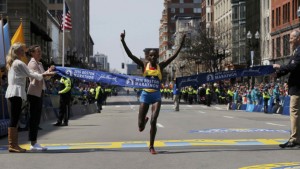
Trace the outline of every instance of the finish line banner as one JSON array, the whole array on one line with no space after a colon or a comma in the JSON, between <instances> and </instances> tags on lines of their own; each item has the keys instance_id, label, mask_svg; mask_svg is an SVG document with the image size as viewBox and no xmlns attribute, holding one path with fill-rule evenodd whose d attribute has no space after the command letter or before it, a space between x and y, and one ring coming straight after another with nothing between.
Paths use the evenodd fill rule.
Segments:
<instances>
[{"instance_id":1,"label":"finish line banner","mask_svg":"<svg viewBox=\"0 0 300 169\"><path fill-rule=\"evenodd\" d=\"M106 72L83 69L68 67L64 67L56 66L55 69L59 75L66 77L75 78L85 81L95 82L100 83L125 87L138 88L147 88L160 90L160 81L157 79L148 78L137 76L132 76L120 74L110 73Z\"/></svg>"},{"instance_id":2,"label":"finish line banner","mask_svg":"<svg viewBox=\"0 0 300 169\"><path fill-rule=\"evenodd\" d=\"M197 75L181 77L176 78L176 83L179 88L181 87L190 86L199 86L199 85L211 82L233 78L248 76L261 76L274 73L276 71L274 70L272 65L267 65L269 66L257 66L245 69L241 69L225 71L217 72L206 73L202 73Z\"/></svg>"}]
</instances>

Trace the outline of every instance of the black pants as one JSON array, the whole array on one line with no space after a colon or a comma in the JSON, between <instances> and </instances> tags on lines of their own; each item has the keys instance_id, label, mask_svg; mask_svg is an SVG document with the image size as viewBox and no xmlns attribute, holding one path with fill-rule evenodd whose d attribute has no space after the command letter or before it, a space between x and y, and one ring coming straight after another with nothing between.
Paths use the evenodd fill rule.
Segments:
<instances>
[{"instance_id":1,"label":"black pants","mask_svg":"<svg viewBox=\"0 0 300 169\"><path fill-rule=\"evenodd\" d=\"M15 97L17 96L9 98L8 99L10 106L11 113L10 116L10 122L9 126L12 127L17 127L19 120L21 112L22 104L22 98L20 97Z\"/></svg>"},{"instance_id":2,"label":"black pants","mask_svg":"<svg viewBox=\"0 0 300 169\"><path fill-rule=\"evenodd\" d=\"M211 104L211 98L212 100L211 95L212 94L206 94L206 102L207 106L210 106Z\"/></svg>"},{"instance_id":3,"label":"black pants","mask_svg":"<svg viewBox=\"0 0 300 169\"><path fill-rule=\"evenodd\" d=\"M97 109L99 113L102 109L102 102L103 102L101 98L98 98L97 101Z\"/></svg>"},{"instance_id":4,"label":"black pants","mask_svg":"<svg viewBox=\"0 0 300 169\"><path fill-rule=\"evenodd\" d=\"M69 118L70 114L70 101L71 99L66 97L60 96L60 104L59 109L60 107L59 114L57 122L62 123L62 120L64 123L68 123Z\"/></svg>"},{"instance_id":5,"label":"black pants","mask_svg":"<svg viewBox=\"0 0 300 169\"><path fill-rule=\"evenodd\" d=\"M29 104L29 110L30 114L29 121L29 140L32 141L37 141L38 129L40 122L42 110L42 97L39 97L31 95L27 95L28 100Z\"/></svg>"},{"instance_id":6,"label":"black pants","mask_svg":"<svg viewBox=\"0 0 300 169\"><path fill-rule=\"evenodd\" d=\"M269 98L264 98L264 113L268 113L268 102Z\"/></svg>"}]
</instances>

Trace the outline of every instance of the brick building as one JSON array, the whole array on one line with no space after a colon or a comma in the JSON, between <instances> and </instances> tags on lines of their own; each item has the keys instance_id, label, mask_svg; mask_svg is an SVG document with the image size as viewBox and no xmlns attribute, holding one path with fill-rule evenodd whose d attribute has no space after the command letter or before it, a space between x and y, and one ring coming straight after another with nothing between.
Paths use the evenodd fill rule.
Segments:
<instances>
[{"instance_id":1,"label":"brick building","mask_svg":"<svg viewBox=\"0 0 300 169\"><path fill-rule=\"evenodd\" d=\"M272 55L271 63L278 63L280 64L287 63L291 54L292 50L289 43L290 33L295 29L299 30L300 25L300 21L297 15L297 11L300 4L300 0L272 0L271 7L271 40L272 38L271 57Z\"/></svg>"}]
</instances>

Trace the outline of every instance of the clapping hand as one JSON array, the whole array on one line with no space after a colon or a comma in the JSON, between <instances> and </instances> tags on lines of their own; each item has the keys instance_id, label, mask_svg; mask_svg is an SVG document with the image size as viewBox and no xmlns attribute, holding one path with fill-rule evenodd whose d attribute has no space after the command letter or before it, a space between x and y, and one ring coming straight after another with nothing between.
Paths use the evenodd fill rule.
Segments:
<instances>
[{"instance_id":1,"label":"clapping hand","mask_svg":"<svg viewBox=\"0 0 300 169\"><path fill-rule=\"evenodd\" d=\"M48 71L44 72L42 75L44 76L42 77L53 76L57 73L52 71L53 72L46 72Z\"/></svg>"},{"instance_id":2,"label":"clapping hand","mask_svg":"<svg viewBox=\"0 0 300 169\"><path fill-rule=\"evenodd\" d=\"M278 64L273 64L273 68L277 70L278 68L279 70L281 66Z\"/></svg>"},{"instance_id":3,"label":"clapping hand","mask_svg":"<svg viewBox=\"0 0 300 169\"><path fill-rule=\"evenodd\" d=\"M55 66L53 65L51 65L48 69L47 71L49 72L53 72L55 70Z\"/></svg>"}]
</instances>

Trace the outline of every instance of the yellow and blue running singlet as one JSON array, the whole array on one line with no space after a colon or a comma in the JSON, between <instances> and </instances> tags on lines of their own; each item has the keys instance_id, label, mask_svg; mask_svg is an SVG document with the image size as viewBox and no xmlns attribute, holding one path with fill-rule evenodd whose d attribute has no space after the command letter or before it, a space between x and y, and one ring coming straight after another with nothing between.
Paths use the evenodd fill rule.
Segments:
<instances>
[{"instance_id":1,"label":"yellow and blue running singlet","mask_svg":"<svg viewBox=\"0 0 300 169\"><path fill-rule=\"evenodd\" d=\"M161 95L160 90L150 89L143 89L143 90L140 96L140 102L150 104L152 104L156 102L161 101ZM162 78L162 76L160 68L158 64L157 63L156 68L150 67L150 63L147 63L145 70L143 74L144 77L154 78L158 78L160 81Z\"/></svg>"}]
</instances>

